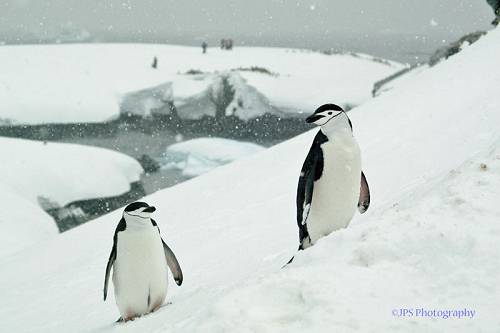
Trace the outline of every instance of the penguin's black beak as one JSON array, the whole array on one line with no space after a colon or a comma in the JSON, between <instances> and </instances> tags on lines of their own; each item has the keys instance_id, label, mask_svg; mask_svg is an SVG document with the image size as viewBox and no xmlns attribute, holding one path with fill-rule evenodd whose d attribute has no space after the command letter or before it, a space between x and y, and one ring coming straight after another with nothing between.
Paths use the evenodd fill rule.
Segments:
<instances>
[{"instance_id":1,"label":"penguin's black beak","mask_svg":"<svg viewBox=\"0 0 500 333\"><path fill-rule=\"evenodd\" d=\"M157 209L153 206L151 206L147 207L147 208L142 211L144 212L151 213L155 211Z\"/></svg>"},{"instance_id":2,"label":"penguin's black beak","mask_svg":"<svg viewBox=\"0 0 500 333\"><path fill-rule=\"evenodd\" d=\"M306 118L306 122L309 123L313 123L322 118L324 117L322 115L314 114Z\"/></svg>"}]
</instances>

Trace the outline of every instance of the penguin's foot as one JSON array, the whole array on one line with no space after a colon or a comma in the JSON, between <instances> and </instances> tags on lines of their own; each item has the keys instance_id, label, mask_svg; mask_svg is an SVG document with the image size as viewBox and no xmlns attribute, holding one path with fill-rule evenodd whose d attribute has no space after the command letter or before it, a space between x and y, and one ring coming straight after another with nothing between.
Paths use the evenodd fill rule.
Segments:
<instances>
[{"instance_id":1,"label":"penguin's foot","mask_svg":"<svg viewBox=\"0 0 500 333\"><path fill-rule=\"evenodd\" d=\"M138 317L140 316L132 314L127 314L123 320L125 322L132 321L134 320Z\"/></svg>"},{"instance_id":2,"label":"penguin's foot","mask_svg":"<svg viewBox=\"0 0 500 333\"><path fill-rule=\"evenodd\" d=\"M151 312L154 312L161 308L164 302L164 298L157 300L153 305Z\"/></svg>"},{"instance_id":3,"label":"penguin's foot","mask_svg":"<svg viewBox=\"0 0 500 333\"><path fill-rule=\"evenodd\" d=\"M156 305L152 308L151 312L155 312L157 310L161 307L161 303Z\"/></svg>"}]
</instances>

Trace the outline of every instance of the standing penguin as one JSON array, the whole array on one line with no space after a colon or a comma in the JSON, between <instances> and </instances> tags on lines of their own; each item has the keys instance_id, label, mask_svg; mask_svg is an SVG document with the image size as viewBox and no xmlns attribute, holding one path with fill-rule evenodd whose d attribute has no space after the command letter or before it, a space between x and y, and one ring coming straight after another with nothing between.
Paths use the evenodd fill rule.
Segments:
<instances>
[{"instance_id":1,"label":"standing penguin","mask_svg":"<svg viewBox=\"0 0 500 333\"><path fill-rule=\"evenodd\" d=\"M360 213L364 213L368 209L370 202L369 188L361 167L360 149L352 133L352 123L342 108L334 104L326 104L319 107L312 115L307 118L305 122L317 124L321 127L316 135L302 168L298 184L297 197L297 219L300 243L299 250L305 249L313 245L320 238L348 225L352 218L357 207Z\"/></svg>"},{"instance_id":2,"label":"standing penguin","mask_svg":"<svg viewBox=\"0 0 500 333\"><path fill-rule=\"evenodd\" d=\"M107 297L108 282L110 271L113 266L113 280L116 302L121 316L120 320L128 321L140 316L154 311L162 305L165 299L167 291L167 264L170 269L176 283L180 286L183 280L183 275L178 262L174 254L161 237L159 229L155 221L150 216L156 208L143 202L135 202L126 206L122 217L115 231L113 239L113 245L106 268L104 286L104 301Z\"/></svg>"}]
</instances>

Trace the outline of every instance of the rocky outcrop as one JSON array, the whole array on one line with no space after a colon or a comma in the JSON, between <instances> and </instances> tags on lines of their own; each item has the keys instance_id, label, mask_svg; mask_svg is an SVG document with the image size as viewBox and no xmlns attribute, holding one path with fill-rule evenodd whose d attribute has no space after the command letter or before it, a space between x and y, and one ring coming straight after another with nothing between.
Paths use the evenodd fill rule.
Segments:
<instances>
[{"instance_id":1,"label":"rocky outcrop","mask_svg":"<svg viewBox=\"0 0 500 333\"><path fill-rule=\"evenodd\" d=\"M463 47L465 47L474 43L487 33L483 31L478 31L466 35L462 37L458 40L448 45L437 50L430 58L428 64L431 66L433 66L439 62L446 59L451 56L461 51Z\"/></svg>"},{"instance_id":2,"label":"rocky outcrop","mask_svg":"<svg viewBox=\"0 0 500 333\"><path fill-rule=\"evenodd\" d=\"M41 205L54 219L60 231L63 232L84 223L97 217L105 214L124 206L129 203L145 196L145 192L140 182L136 182L131 184L130 190L122 195L110 197L81 200L69 203L63 207L59 207L45 198L38 198Z\"/></svg>"},{"instance_id":3,"label":"rocky outcrop","mask_svg":"<svg viewBox=\"0 0 500 333\"><path fill-rule=\"evenodd\" d=\"M240 75L239 70L211 73L199 73L191 74L187 81L189 85L196 85L198 89L197 93L185 96L181 93L176 93L176 86L171 82L125 94L120 100L120 114L125 115L136 115L144 117L155 115L171 115L175 118L179 118L183 120L198 120L206 116L213 117L219 120L228 116L234 116L245 121L269 114L279 115L280 111L270 103L266 97L255 88L247 84L246 80ZM254 71L266 75L273 75L260 68L242 68L241 71Z\"/></svg>"},{"instance_id":4,"label":"rocky outcrop","mask_svg":"<svg viewBox=\"0 0 500 333\"><path fill-rule=\"evenodd\" d=\"M464 36L458 40L448 45L437 50L429 59L427 63L414 65L403 69L385 78L374 83L372 91L372 96L375 97L384 91L391 90L396 83L395 81L405 79L413 74L417 73L423 69L433 66L442 61L459 52L464 48L474 43L482 37L487 32L479 31Z\"/></svg>"}]
</instances>

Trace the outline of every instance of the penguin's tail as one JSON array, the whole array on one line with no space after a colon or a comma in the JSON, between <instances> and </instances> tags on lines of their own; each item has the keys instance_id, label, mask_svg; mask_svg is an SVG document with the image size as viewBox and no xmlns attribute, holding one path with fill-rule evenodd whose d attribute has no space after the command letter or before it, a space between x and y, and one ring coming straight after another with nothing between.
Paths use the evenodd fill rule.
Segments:
<instances>
[{"instance_id":1,"label":"penguin's tail","mask_svg":"<svg viewBox=\"0 0 500 333\"><path fill-rule=\"evenodd\" d=\"M294 258L294 256L292 256L290 260L284 265L281 267L282 269L286 267L288 264L292 263L292 262Z\"/></svg>"},{"instance_id":2,"label":"penguin's tail","mask_svg":"<svg viewBox=\"0 0 500 333\"><path fill-rule=\"evenodd\" d=\"M284 268L288 265L293 262L295 256L292 256L290 260L284 265L281 268L283 269ZM298 248L297 252L298 251L299 251L303 250L302 243Z\"/></svg>"}]
</instances>

